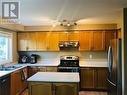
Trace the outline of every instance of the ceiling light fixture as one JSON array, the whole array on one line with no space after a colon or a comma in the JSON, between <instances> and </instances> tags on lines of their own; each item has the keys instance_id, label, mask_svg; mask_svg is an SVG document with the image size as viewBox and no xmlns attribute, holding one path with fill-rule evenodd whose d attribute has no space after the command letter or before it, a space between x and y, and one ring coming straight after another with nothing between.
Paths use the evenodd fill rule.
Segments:
<instances>
[{"instance_id":1,"label":"ceiling light fixture","mask_svg":"<svg viewBox=\"0 0 127 95\"><path fill-rule=\"evenodd\" d=\"M60 25L62 26L69 27L77 25L77 23L73 21L62 20L64 21L60 21Z\"/></svg>"}]
</instances>

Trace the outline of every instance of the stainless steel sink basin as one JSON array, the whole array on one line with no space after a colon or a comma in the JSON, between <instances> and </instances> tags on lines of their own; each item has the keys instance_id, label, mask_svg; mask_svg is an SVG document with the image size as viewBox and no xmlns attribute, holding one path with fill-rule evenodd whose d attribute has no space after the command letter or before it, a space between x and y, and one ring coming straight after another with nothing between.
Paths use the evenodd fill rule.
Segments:
<instances>
[{"instance_id":1,"label":"stainless steel sink basin","mask_svg":"<svg viewBox=\"0 0 127 95\"><path fill-rule=\"evenodd\" d=\"M10 71L21 67L22 66L17 66L13 65L15 66L2 67L1 66L0 71Z\"/></svg>"}]
</instances>

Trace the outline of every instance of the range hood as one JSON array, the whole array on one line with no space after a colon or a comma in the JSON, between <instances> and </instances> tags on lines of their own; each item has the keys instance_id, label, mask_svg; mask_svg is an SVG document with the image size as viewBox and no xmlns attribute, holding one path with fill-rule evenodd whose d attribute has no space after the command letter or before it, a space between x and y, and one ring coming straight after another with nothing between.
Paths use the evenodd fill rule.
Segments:
<instances>
[{"instance_id":1,"label":"range hood","mask_svg":"<svg viewBox=\"0 0 127 95\"><path fill-rule=\"evenodd\" d=\"M59 45L60 50L78 50L79 48L79 41L61 41L60 40Z\"/></svg>"}]
</instances>

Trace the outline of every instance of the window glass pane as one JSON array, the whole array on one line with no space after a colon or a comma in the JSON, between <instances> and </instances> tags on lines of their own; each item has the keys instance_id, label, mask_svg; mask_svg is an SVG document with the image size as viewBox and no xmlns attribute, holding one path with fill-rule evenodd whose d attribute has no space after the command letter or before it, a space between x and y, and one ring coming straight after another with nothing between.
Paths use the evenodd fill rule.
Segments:
<instances>
[{"instance_id":1,"label":"window glass pane","mask_svg":"<svg viewBox=\"0 0 127 95\"><path fill-rule=\"evenodd\" d=\"M0 64L8 63L12 62L12 33L1 32L0 30Z\"/></svg>"},{"instance_id":2,"label":"window glass pane","mask_svg":"<svg viewBox=\"0 0 127 95\"><path fill-rule=\"evenodd\" d=\"M6 37L0 36L0 60L7 60L8 58L8 38Z\"/></svg>"}]
</instances>

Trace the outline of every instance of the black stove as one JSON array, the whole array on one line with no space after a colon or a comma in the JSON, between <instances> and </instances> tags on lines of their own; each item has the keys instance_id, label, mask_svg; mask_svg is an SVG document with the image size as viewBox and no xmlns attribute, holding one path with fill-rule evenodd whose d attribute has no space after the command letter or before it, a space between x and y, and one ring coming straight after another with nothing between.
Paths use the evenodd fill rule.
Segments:
<instances>
[{"instance_id":1,"label":"black stove","mask_svg":"<svg viewBox=\"0 0 127 95\"><path fill-rule=\"evenodd\" d=\"M58 67L58 71L61 72L79 72L79 57L77 56L61 56L60 59L60 63Z\"/></svg>"}]
</instances>

